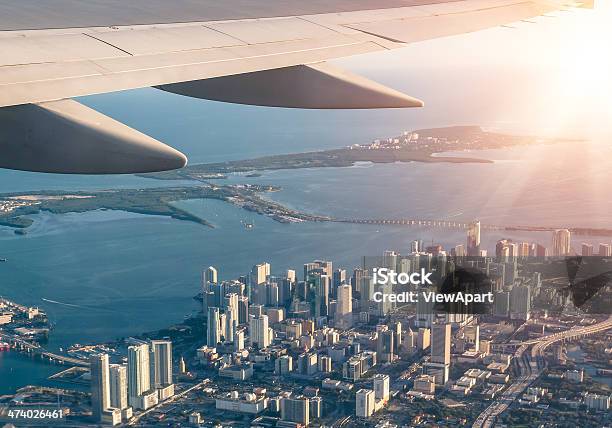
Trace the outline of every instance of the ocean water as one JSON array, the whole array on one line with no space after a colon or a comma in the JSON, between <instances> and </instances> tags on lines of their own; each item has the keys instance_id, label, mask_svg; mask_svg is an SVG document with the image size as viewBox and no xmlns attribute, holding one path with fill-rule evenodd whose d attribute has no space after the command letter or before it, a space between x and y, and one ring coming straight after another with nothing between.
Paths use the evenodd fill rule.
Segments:
<instances>
[{"instance_id":1,"label":"ocean water","mask_svg":"<svg viewBox=\"0 0 612 428\"><path fill-rule=\"evenodd\" d=\"M515 30L500 29L420 44L395 54L345 60L338 63L426 100L427 107L417 110L343 111L303 111L239 106L196 100L147 89L83 98L83 102L185 152L193 164L273 154L326 149L399 134L403 130L460 124L475 124L509 132L566 134L588 137L581 143L470 153L495 160L494 164L360 164L351 168L297 170L266 172L260 178L231 177L227 182L253 182L282 185L283 190L266 196L307 212L353 218L407 218L475 220L490 224L611 227L612 223L612 194L609 183L612 158L606 132L584 132L584 122L568 121L551 128L544 102L546 97L538 98L534 76L544 80L540 69L519 69L542 49L531 43L529 53L517 40L525 42L552 30L567 28L568 20L585 20L582 12L555 20L543 20L539 26L521 25ZM0 227L0 256L9 260L0 264L0 294L24 304L41 306L54 324L48 347L54 350L71 344L109 340L165 327L198 309L192 297L198 290L201 269L210 265L217 265L224 280L246 273L255 262L270 261L274 272L301 267L305 261L323 257L349 269L358 264L360 256L380 254L384 249L406 250L410 241L417 238L450 246L466 241L461 231L324 223L281 224L252 214L220 201L182 201L178 205L212 222L216 228L166 218L109 211L62 215L38 214L27 236L16 236L11 229ZM0 192L146 187L172 184L131 176L65 176L0 170ZM55 367L36 363L11 352L0 356L0 395L27 383L42 383ZM548 234L483 233L485 247L504 237L550 243ZM254 221L255 229L245 230L240 221ZM475 50L487 61L479 65L471 52ZM562 102L548 99L550 105Z\"/></svg>"}]
</instances>

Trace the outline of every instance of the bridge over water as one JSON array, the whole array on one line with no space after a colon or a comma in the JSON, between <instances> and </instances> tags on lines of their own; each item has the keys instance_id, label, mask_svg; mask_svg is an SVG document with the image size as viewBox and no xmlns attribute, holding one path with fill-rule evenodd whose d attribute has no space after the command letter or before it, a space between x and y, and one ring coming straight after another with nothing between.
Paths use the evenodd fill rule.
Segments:
<instances>
[{"instance_id":1,"label":"bridge over water","mask_svg":"<svg viewBox=\"0 0 612 428\"><path fill-rule=\"evenodd\" d=\"M419 219L370 219L348 218L338 218L330 221L345 223L375 225L403 226L414 227L419 227L460 230L465 230L470 226L470 222L447 220ZM612 229L602 228L570 227L541 226L525 225L501 225L481 224L481 230L514 231L537 232L551 232L557 229L569 229L572 234L579 235L606 236L612 236Z\"/></svg>"},{"instance_id":2,"label":"bridge over water","mask_svg":"<svg viewBox=\"0 0 612 428\"><path fill-rule=\"evenodd\" d=\"M89 367L89 362L81 359L54 353L46 350L39 345L31 343L15 336L7 336L5 338L12 347L18 350L28 353L32 355L36 355L51 362L55 362L61 364L67 364L76 366Z\"/></svg>"}]
</instances>

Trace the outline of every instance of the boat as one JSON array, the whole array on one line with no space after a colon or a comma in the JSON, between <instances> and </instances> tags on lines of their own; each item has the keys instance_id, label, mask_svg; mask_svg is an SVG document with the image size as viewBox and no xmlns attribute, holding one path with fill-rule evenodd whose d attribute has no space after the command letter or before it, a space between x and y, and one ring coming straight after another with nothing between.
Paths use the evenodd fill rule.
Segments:
<instances>
[{"instance_id":1,"label":"boat","mask_svg":"<svg viewBox=\"0 0 612 428\"><path fill-rule=\"evenodd\" d=\"M0 258L0 262L6 262L9 261L5 258Z\"/></svg>"},{"instance_id":2,"label":"boat","mask_svg":"<svg viewBox=\"0 0 612 428\"><path fill-rule=\"evenodd\" d=\"M254 222L249 222L241 220L241 222L245 229L253 229L254 227Z\"/></svg>"},{"instance_id":3,"label":"boat","mask_svg":"<svg viewBox=\"0 0 612 428\"><path fill-rule=\"evenodd\" d=\"M9 343L5 342L0 342L0 352L2 351L6 351L10 350L10 346Z\"/></svg>"}]
</instances>

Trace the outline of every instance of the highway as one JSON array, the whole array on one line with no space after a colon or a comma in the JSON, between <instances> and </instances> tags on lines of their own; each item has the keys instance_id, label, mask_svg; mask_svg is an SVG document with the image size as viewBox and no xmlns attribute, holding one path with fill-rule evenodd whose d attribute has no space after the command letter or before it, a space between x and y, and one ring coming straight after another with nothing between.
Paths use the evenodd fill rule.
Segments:
<instances>
[{"instance_id":1,"label":"highway","mask_svg":"<svg viewBox=\"0 0 612 428\"><path fill-rule=\"evenodd\" d=\"M573 339L601 332L612 328L612 315L607 320L590 326L573 328L564 332L557 333L543 337L535 341L524 342L522 346L515 352L514 359L518 365L520 375L514 381L504 392L503 394L480 414L474 423L472 428L489 428L493 426L496 420L542 373L546 366L544 355L546 349L555 343L560 341ZM531 352L525 356L525 352L531 345Z\"/></svg>"}]
</instances>

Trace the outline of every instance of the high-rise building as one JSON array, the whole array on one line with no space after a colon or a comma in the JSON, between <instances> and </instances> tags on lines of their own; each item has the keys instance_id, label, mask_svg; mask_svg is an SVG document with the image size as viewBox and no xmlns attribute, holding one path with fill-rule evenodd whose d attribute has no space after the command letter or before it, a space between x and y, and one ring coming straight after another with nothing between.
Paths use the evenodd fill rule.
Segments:
<instances>
[{"instance_id":1,"label":"high-rise building","mask_svg":"<svg viewBox=\"0 0 612 428\"><path fill-rule=\"evenodd\" d=\"M558 229L553 231L552 242L552 256L565 256L570 254L571 250L571 235L569 229Z\"/></svg>"},{"instance_id":2,"label":"high-rise building","mask_svg":"<svg viewBox=\"0 0 612 428\"><path fill-rule=\"evenodd\" d=\"M343 284L337 287L337 301L335 318L336 324L339 328L349 328L352 324L352 289L350 285L346 284Z\"/></svg>"},{"instance_id":3,"label":"high-rise building","mask_svg":"<svg viewBox=\"0 0 612 428\"><path fill-rule=\"evenodd\" d=\"M295 397L285 397L281 398L281 420L298 423L307 426L310 422L310 407L309 398L302 396Z\"/></svg>"},{"instance_id":4,"label":"high-rise building","mask_svg":"<svg viewBox=\"0 0 612 428\"><path fill-rule=\"evenodd\" d=\"M378 333L377 346L377 353L380 358L382 362L391 362L395 360L395 332L387 329Z\"/></svg>"},{"instance_id":5,"label":"high-rise building","mask_svg":"<svg viewBox=\"0 0 612 428\"><path fill-rule=\"evenodd\" d=\"M581 248L581 255L589 257L594 255L593 246L592 244L584 243L582 243Z\"/></svg>"},{"instance_id":6,"label":"high-rise building","mask_svg":"<svg viewBox=\"0 0 612 428\"><path fill-rule=\"evenodd\" d=\"M110 407L110 393L109 370L109 358L107 354L95 354L90 357L89 361L90 365L91 379L92 407L94 419L97 421L102 421L104 411Z\"/></svg>"},{"instance_id":7,"label":"high-rise building","mask_svg":"<svg viewBox=\"0 0 612 428\"><path fill-rule=\"evenodd\" d=\"M470 345L475 351L479 351L480 337L480 326L477 324L472 324L464 327L464 334L465 342Z\"/></svg>"},{"instance_id":8,"label":"high-rise building","mask_svg":"<svg viewBox=\"0 0 612 428\"><path fill-rule=\"evenodd\" d=\"M599 250L598 255L602 257L612 257L612 245L603 243L599 243Z\"/></svg>"},{"instance_id":9,"label":"high-rise building","mask_svg":"<svg viewBox=\"0 0 612 428\"><path fill-rule=\"evenodd\" d=\"M457 257L464 257L468 254L467 253L465 248L466 247L460 244L456 246L451 250L451 252L452 254Z\"/></svg>"},{"instance_id":10,"label":"high-rise building","mask_svg":"<svg viewBox=\"0 0 612 428\"><path fill-rule=\"evenodd\" d=\"M217 284L218 282L218 272L216 268L212 266L210 266L204 271L203 276L203 284Z\"/></svg>"},{"instance_id":11,"label":"high-rise building","mask_svg":"<svg viewBox=\"0 0 612 428\"><path fill-rule=\"evenodd\" d=\"M244 296L238 296L238 323L241 324L245 324L248 322L249 308L249 302L248 297Z\"/></svg>"},{"instance_id":12,"label":"high-rise building","mask_svg":"<svg viewBox=\"0 0 612 428\"><path fill-rule=\"evenodd\" d=\"M375 395L375 400L382 400L385 402L389 400L390 379L388 375L382 374L377 374L373 376L373 387Z\"/></svg>"},{"instance_id":13,"label":"high-rise building","mask_svg":"<svg viewBox=\"0 0 612 428\"><path fill-rule=\"evenodd\" d=\"M608 244L599 244L599 251L598 255L601 257L612 257L612 245Z\"/></svg>"},{"instance_id":14,"label":"high-rise building","mask_svg":"<svg viewBox=\"0 0 612 428\"><path fill-rule=\"evenodd\" d=\"M346 283L346 270L342 269L336 269L333 273L333 286L336 291L338 287Z\"/></svg>"},{"instance_id":15,"label":"high-rise building","mask_svg":"<svg viewBox=\"0 0 612 428\"><path fill-rule=\"evenodd\" d=\"M310 418L312 419L316 419L321 418L322 414L322 397L318 396L314 396L309 399L310 413Z\"/></svg>"},{"instance_id":16,"label":"high-rise building","mask_svg":"<svg viewBox=\"0 0 612 428\"><path fill-rule=\"evenodd\" d=\"M356 392L356 416L359 417L368 418L372 416L374 412L375 404L375 395L374 391L367 389L361 389Z\"/></svg>"},{"instance_id":17,"label":"high-rise building","mask_svg":"<svg viewBox=\"0 0 612 428\"><path fill-rule=\"evenodd\" d=\"M468 256L478 256L480 251L480 222L476 220L468 225L467 240L467 245L466 247Z\"/></svg>"},{"instance_id":18,"label":"high-rise building","mask_svg":"<svg viewBox=\"0 0 612 428\"><path fill-rule=\"evenodd\" d=\"M234 349L237 353L238 352L242 351L245 347L245 330L244 328L241 328L237 329L234 335L234 339L233 341L234 345Z\"/></svg>"},{"instance_id":19,"label":"high-rise building","mask_svg":"<svg viewBox=\"0 0 612 428\"><path fill-rule=\"evenodd\" d=\"M168 340L153 340L150 342L151 386L158 389L167 387L173 383L172 374L173 370L172 359L172 342Z\"/></svg>"},{"instance_id":20,"label":"high-rise building","mask_svg":"<svg viewBox=\"0 0 612 428\"><path fill-rule=\"evenodd\" d=\"M450 364L451 333L451 325L446 323L442 324L433 324L431 330L431 361L437 363Z\"/></svg>"},{"instance_id":21,"label":"high-rise building","mask_svg":"<svg viewBox=\"0 0 612 428\"><path fill-rule=\"evenodd\" d=\"M207 328L207 345L210 347L216 347L219 342L220 344L223 331L223 327L224 327L221 323L221 313L219 307L208 307Z\"/></svg>"},{"instance_id":22,"label":"high-rise building","mask_svg":"<svg viewBox=\"0 0 612 428\"><path fill-rule=\"evenodd\" d=\"M383 251L382 267L387 268L387 269L396 271L397 270L399 254L397 252L389 250Z\"/></svg>"},{"instance_id":23,"label":"high-rise building","mask_svg":"<svg viewBox=\"0 0 612 428\"><path fill-rule=\"evenodd\" d=\"M310 315L315 318L325 317L329 315L329 297L330 277L325 274L313 271L308 274L306 285L307 287L307 294L306 299L310 306Z\"/></svg>"},{"instance_id":24,"label":"high-rise building","mask_svg":"<svg viewBox=\"0 0 612 428\"><path fill-rule=\"evenodd\" d=\"M530 294L530 290L529 286L525 285L516 285L512 287L510 294L510 315L512 319L528 320L530 316L531 303Z\"/></svg>"},{"instance_id":25,"label":"high-rise building","mask_svg":"<svg viewBox=\"0 0 612 428\"><path fill-rule=\"evenodd\" d=\"M353 274L351 278L351 285L353 289L353 292L360 292L360 289L361 279L363 276L367 276L367 272L365 269L357 268L353 270Z\"/></svg>"},{"instance_id":26,"label":"high-rise building","mask_svg":"<svg viewBox=\"0 0 612 428\"><path fill-rule=\"evenodd\" d=\"M358 291L360 292L360 306L361 310L366 310L372 300L372 297L374 293L374 283L373 279L368 272L365 272L360 275L359 280L357 284Z\"/></svg>"},{"instance_id":27,"label":"high-rise building","mask_svg":"<svg viewBox=\"0 0 612 428\"><path fill-rule=\"evenodd\" d=\"M494 312L496 316L504 317L508 316L510 309L510 292L504 291L500 291L494 294L494 306L495 304Z\"/></svg>"},{"instance_id":28,"label":"high-rise building","mask_svg":"<svg viewBox=\"0 0 612 428\"><path fill-rule=\"evenodd\" d=\"M275 374L280 375L284 375L288 374L293 371L293 360L291 356L287 355L283 355L276 359L275 364Z\"/></svg>"},{"instance_id":29,"label":"high-rise building","mask_svg":"<svg viewBox=\"0 0 612 428\"><path fill-rule=\"evenodd\" d=\"M111 364L109 368L110 390L110 407L120 409L122 410L128 408L128 396L127 391L128 387L127 374L127 368L125 365L117 364Z\"/></svg>"},{"instance_id":30,"label":"high-rise building","mask_svg":"<svg viewBox=\"0 0 612 428\"><path fill-rule=\"evenodd\" d=\"M249 328L250 342L251 346L257 347L261 349L266 348L271 344L272 340L271 334L270 330L268 326L268 316L266 315L257 316L251 315L249 323Z\"/></svg>"},{"instance_id":31,"label":"high-rise building","mask_svg":"<svg viewBox=\"0 0 612 428\"><path fill-rule=\"evenodd\" d=\"M421 288L419 291L419 296L416 305L416 313L415 326L428 328L432 325L434 317L434 307L435 303L432 301L428 301L423 297L426 293L435 291L433 287L426 288Z\"/></svg>"},{"instance_id":32,"label":"high-rise building","mask_svg":"<svg viewBox=\"0 0 612 428\"><path fill-rule=\"evenodd\" d=\"M270 263L261 263L253 266L251 270L250 277L250 282L251 286L265 283L268 275L270 275Z\"/></svg>"},{"instance_id":33,"label":"high-rise building","mask_svg":"<svg viewBox=\"0 0 612 428\"><path fill-rule=\"evenodd\" d=\"M419 328L417 336L417 346L419 350L424 350L430 347L431 341L431 332L430 328L426 328L422 327L423 328Z\"/></svg>"},{"instance_id":34,"label":"high-rise building","mask_svg":"<svg viewBox=\"0 0 612 428\"><path fill-rule=\"evenodd\" d=\"M134 345L128 347L128 400L131 405L136 408L145 408L148 406L143 406L142 397L151 390L150 373L149 346L146 344Z\"/></svg>"}]
</instances>

